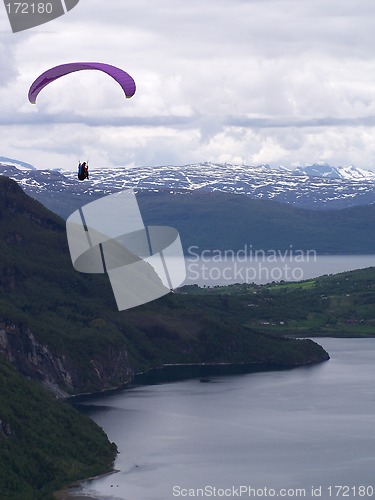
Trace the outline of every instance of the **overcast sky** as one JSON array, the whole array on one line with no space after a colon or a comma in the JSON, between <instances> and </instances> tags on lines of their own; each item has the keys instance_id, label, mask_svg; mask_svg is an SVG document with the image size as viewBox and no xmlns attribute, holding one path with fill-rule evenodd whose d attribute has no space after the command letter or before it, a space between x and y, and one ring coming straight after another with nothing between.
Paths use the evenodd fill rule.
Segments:
<instances>
[{"instance_id":1,"label":"overcast sky","mask_svg":"<svg viewBox=\"0 0 375 500\"><path fill-rule=\"evenodd\" d=\"M67 14L47 24L16 34L11 33L3 2L0 6L0 154L28 162L39 168L55 168L75 169L78 160L89 159L92 167L119 165L179 165L203 161L294 166L325 161L335 166L352 164L375 171L375 0L188 0L80 0L79 4ZM104 73L91 71L75 73L49 85L41 93L35 106L27 101L28 88L35 78L49 67L72 61L99 61L119 66L133 76L137 85L136 95L126 100L120 87Z\"/></svg>"}]
</instances>

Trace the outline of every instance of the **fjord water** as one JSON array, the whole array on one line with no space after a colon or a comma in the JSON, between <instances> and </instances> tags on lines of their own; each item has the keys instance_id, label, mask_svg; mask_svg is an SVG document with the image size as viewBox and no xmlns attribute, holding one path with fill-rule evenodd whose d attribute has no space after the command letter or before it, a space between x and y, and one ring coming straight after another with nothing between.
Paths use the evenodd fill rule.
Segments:
<instances>
[{"instance_id":1,"label":"fjord water","mask_svg":"<svg viewBox=\"0 0 375 500\"><path fill-rule=\"evenodd\" d=\"M330 498L337 496L335 486L351 487L348 498L369 498L375 485L375 339L334 339L326 338L317 340L330 354L331 360L312 366L289 370L220 377L213 377L207 384L195 379L158 385L139 386L105 395L91 397L80 403L80 408L105 429L110 439L117 443L120 451L115 466L117 473L84 483L78 492L106 499L139 500L165 500L190 497L201 487L212 493L216 489L216 497L236 498L241 486L259 489L257 497L271 497L263 492L273 489L281 496L283 489L289 490L287 497ZM241 498L250 498L244 492Z\"/></svg>"},{"instance_id":2,"label":"fjord water","mask_svg":"<svg viewBox=\"0 0 375 500\"><path fill-rule=\"evenodd\" d=\"M375 255L319 255L312 251L303 254L284 252L267 253L261 250L256 254L243 256L238 252L232 255L227 250L227 255L220 256L209 252L199 255L197 250L185 259L186 269L186 276L185 285L197 284L202 286L229 285L235 283L249 283L264 284L276 281L299 281L313 278L327 274L334 274L347 271L375 266Z\"/></svg>"}]
</instances>

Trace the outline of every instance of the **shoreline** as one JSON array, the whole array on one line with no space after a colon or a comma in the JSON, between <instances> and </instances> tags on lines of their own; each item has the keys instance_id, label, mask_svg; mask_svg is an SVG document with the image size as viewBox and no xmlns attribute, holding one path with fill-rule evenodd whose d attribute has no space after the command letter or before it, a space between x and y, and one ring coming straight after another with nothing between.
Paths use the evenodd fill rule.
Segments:
<instances>
[{"instance_id":1,"label":"shoreline","mask_svg":"<svg viewBox=\"0 0 375 500\"><path fill-rule=\"evenodd\" d=\"M309 366L329 360L329 356L328 358L296 365L283 365L275 363L268 363L255 361L251 362L235 362L207 363L203 362L197 363L183 363L167 364L141 372L136 373L129 381L116 387L92 393L85 393L69 396L65 399L74 406L80 398L84 399L107 394L118 391L126 390L136 385L149 385L197 378L202 382L209 381L208 377L212 376L229 375L236 375L250 373L257 373L265 371L280 371L289 370L300 367ZM119 470L113 469L114 470L93 477L89 477L73 483L53 493L54 500L108 500L104 497L98 496L86 495L76 490L84 483L94 479L98 479L119 472ZM174 370L180 373L173 373Z\"/></svg>"},{"instance_id":2,"label":"shoreline","mask_svg":"<svg viewBox=\"0 0 375 500\"><path fill-rule=\"evenodd\" d=\"M95 497L78 494L79 495L72 494L67 491L66 492L60 491L62 492L57 492L53 494L53 495L56 500L106 500L104 499L99 497Z\"/></svg>"},{"instance_id":3,"label":"shoreline","mask_svg":"<svg viewBox=\"0 0 375 500\"><path fill-rule=\"evenodd\" d=\"M92 476L72 483L66 486L61 489L54 492L52 494L55 500L106 500L104 497L88 495L78 491L77 489L85 482L102 478L120 472L118 469L113 469L113 470L96 476Z\"/></svg>"},{"instance_id":4,"label":"shoreline","mask_svg":"<svg viewBox=\"0 0 375 500\"><path fill-rule=\"evenodd\" d=\"M139 385L151 385L157 383L164 383L204 377L208 376L235 375L250 373L257 373L265 371L282 371L315 364L326 361L330 358L323 358L319 361L314 360L299 364L285 364L259 361L237 362L207 362L185 363L168 363L140 372L134 373L130 379L117 386L103 389L99 391L81 393L68 395L62 399L73 404L78 403L80 399L90 398L93 396L100 396L119 391L126 390Z\"/></svg>"}]
</instances>

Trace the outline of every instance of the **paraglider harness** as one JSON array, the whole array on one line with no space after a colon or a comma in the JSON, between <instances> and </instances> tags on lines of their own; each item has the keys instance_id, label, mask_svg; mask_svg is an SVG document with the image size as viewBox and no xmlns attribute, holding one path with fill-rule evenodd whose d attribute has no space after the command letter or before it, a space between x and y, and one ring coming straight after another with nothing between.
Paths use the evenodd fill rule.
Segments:
<instances>
[{"instance_id":1,"label":"paraglider harness","mask_svg":"<svg viewBox=\"0 0 375 500\"><path fill-rule=\"evenodd\" d=\"M78 179L82 181L89 178L88 169L88 164L86 164L86 162L81 163L83 164L79 163L78 170Z\"/></svg>"}]
</instances>

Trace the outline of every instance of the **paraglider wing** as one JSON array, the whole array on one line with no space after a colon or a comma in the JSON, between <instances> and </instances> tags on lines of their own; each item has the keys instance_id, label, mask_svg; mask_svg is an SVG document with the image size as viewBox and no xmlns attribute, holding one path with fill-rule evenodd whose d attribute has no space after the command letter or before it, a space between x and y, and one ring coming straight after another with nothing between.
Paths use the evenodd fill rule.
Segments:
<instances>
[{"instance_id":1,"label":"paraglider wing","mask_svg":"<svg viewBox=\"0 0 375 500\"><path fill-rule=\"evenodd\" d=\"M105 72L120 84L127 98L129 98L133 96L136 90L136 86L132 77L127 73L121 69L111 65L103 63L92 63L88 62L84 63L77 62L64 64L51 68L43 73L34 81L29 90L28 97L30 102L34 104L39 93L45 86L59 78L73 72L84 70L99 70Z\"/></svg>"}]
</instances>

